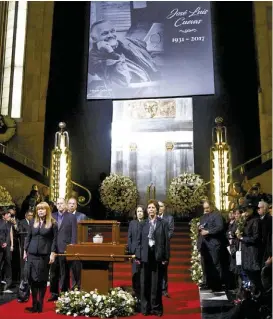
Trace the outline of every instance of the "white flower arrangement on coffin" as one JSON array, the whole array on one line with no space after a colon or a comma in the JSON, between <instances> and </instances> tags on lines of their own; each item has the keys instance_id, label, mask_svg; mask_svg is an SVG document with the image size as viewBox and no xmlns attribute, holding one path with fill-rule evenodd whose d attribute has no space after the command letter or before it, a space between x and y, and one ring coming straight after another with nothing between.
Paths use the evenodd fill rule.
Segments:
<instances>
[{"instance_id":1,"label":"white flower arrangement on coffin","mask_svg":"<svg viewBox=\"0 0 273 319\"><path fill-rule=\"evenodd\" d=\"M75 317L79 316L92 317L106 318L117 317L125 317L133 315L135 313L136 299L129 293L119 287L117 288L111 289L107 295L102 295L96 290L90 292L78 291L77 289L67 292L61 294L56 303L56 313Z\"/></svg>"},{"instance_id":2,"label":"white flower arrangement on coffin","mask_svg":"<svg viewBox=\"0 0 273 319\"><path fill-rule=\"evenodd\" d=\"M11 206L9 205L14 205L13 200L12 202L12 198L10 194L6 189L6 188L0 185L0 206L2 207Z\"/></svg>"},{"instance_id":3,"label":"white flower arrangement on coffin","mask_svg":"<svg viewBox=\"0 0 273 319\"><path fill-rule=\"evenodd\" d=\"M138 195L137 188L134 182L128 177L120 175L114 174L112 173L110 176L106 177L102 184L100 188L100 194L101 200L104 206L113 211L123 213L128 212L135 208L136 206Z\"/></svg>"},{"instance_id":4,"label":"white flower arrangement on coffin","mask_svg":"<svg viewBox=\"0 0 273 319\"><path fill-rule=\"evenodd\" d=\"M203 275L201 264L201 256L197 248L198 231L198 227L200 223L200 218L194 218L193 220L192 218L190 225L191 225L190 230L191 230L192 250L191 263L192 265L190 270L191 272L192 280L197 284L198 284L202 283L202 279Z\"/></svg>"},{"instance_id":5,"label":"white flower arrangement on coffin","mask_svg":"<svg viewBox=\"0 0 273 319\"><path fill-rule=\"evenodd\" d=\"M200 176L196 174L190 173L183 173L172 180L169 187L168 192L168 203L171 205L175 212L182 214L182 213L190 211L200 204L200 201L206 197L205 195L206 191L204 180Z\"/></svg>"}]
</instances>

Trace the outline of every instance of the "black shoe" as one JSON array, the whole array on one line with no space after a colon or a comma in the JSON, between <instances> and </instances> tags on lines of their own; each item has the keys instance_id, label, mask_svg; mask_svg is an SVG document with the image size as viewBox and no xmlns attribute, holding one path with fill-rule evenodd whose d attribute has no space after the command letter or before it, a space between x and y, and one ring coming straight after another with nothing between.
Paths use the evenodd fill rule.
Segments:
<instances>
[{"instance_id":1,"label":"black shoe","mask_svg":"<svg viewBox=\"0 0 273 319\"><path fill-rule=\"evenodd\" d=\"M38 313L42 313L43 311L43 307L41 303L39 302L37 305L37 311Z\"/></svg>"},{"instance_id":2,"label":"black shoe","mask_svg":"<svg viewBox=\"0 0 273 319\"><path fill-rule=\"evenodd\" d=\"M159 317L162 317L163 313L160 311L152 311L151 314Z\"/></svg>"},{"instance_id":3,"label":"black shoe","mask_svg":"<svg viewBox=\"0 0 273 319\"><path fill-rule=\"evenodd\" d=\"M149 316L151 314L149 312L145 312L141 314L143 314L143 316Z\"/></svg>"},{"instance_id":4,"label":"black shoe","mask_svg":"<svg viewBox=\"0 0 273 319\"><path fill-rule=\"evenodd\" d=\"M48 300L48 302L55 301L56 301L58 300L58 296L52 295Z\"/></svg>"},{"instance_id":5,"label":"black shoe","mask_svg":"<svg viewBox=\"0 0 273 319\"><path fill-rule=\"evenodd\" d=\"M38 312L37 309L37 307L26 307L25 310L29 312L34 313Z\"/></svg>"},{"instance_id":6,"label":"black shoe","mask_svg":"<svg viewBox=\"0 0 273 319\"><path fill-rule=\"evenodd\" d=\"M167 298L170 298L170 294L169 296L168 292L165 292L161 295Z\"/></svg>"},{"instance_id":7,"label":"black shoe","mask_svg":"<svg viewBox=\"0 0 273 319\"><path fill-rule=\"evenodd\" d=\"M213 293L217 293L225 291L222 289L224 288L218 287L214 287L216 288L212 288L211 291Z\"/></svg>"},{"instance_id":8,"label":"black shoe","mask_svg":"<svg viewBox=\"0 0 273 319\"><path fill-rule=\"evenodd\" d=\"M200 291L203 291L211 289L206 285L201 285L203 286L199 286Z\"/></svg>"}]
</instances>

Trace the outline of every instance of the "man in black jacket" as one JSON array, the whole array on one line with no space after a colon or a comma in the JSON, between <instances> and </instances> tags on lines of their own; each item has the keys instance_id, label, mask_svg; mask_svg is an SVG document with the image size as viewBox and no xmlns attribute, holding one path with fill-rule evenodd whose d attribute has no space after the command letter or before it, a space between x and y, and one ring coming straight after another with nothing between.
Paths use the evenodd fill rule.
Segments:
<instances>
[{"instance_id":1,"label":"man in black jacket","mask_svg":"<svg viewBox=\"0 0 273 319\"><path fill-rule=\"evenodd\" d=\"M258 202L258 213L260 217L261 223L260 221L261 227L261 233L262 239L261 237L262 242L260 255L262 266L263 267L268 258L271 257L272 247L272 216L270 216L268 209L269 204L263 201Z\"/></svg>"},{"instance_id":2,"label":"man in black jacket","mask_svg":"<svg viewBox=\"0 0 273 319\"><path fill-rule=\"evenodd\" d=\"M215 210L213 204L209 201L204 201L203 206L204 211L204 215L200 219L199 234L197 243L197 247L201 254L202 264L204 275L206 288L210 288L213 291L220 291L222 283L221 284L222 272L220 260L221 254L221 249L224 227L223 220L222 216Z\"/></svg>"},{"instance_id":3,"label":"man in black jacket","mask_svg":"<svg viewBox=\"0 0 273 319\"><path fill-rule=\"evenodd\" d=\"M174 232L174 220L173 216L165 214L165 206L164 202L159 201L158 203L159 205L159 212L158 217L165 221L168 225L168 237L170 241L172 237ZM164 264L163 272L162 291L162 295L168 298L170 298L170 296L168 293L168 264L169 264L168 262L165 266Z\"/></svg>"},{"instance_id":4,"label":"man in black jacket","mask_svg":"<svg viewBox=\"0 0 273 319\"><path fill-rule=\"evenodd\" d=\"M4 211L0 213L0 279L5 279L0 282L5 285L5 289L7 292L12 285L12 270L11 263L13 247L13 236L11 223L9 222L10 218L10 213L6 211ZM3 275L1 270L1 269L3 270Z\"/></svg>"},{"instance_id":5,"label":"man in black jacket","mask_svg":"<svg viewBox=\"0 0 273 319\"><path fill-rule=\"evenodd\" d=\"M67 204L64 198L58 198L57 201L57 206L58 212L52 214L53 218L57 221L58 228L57 241L57 253L63 254L65 252L67 245L72 244L76 244L77 236L77 221L76 216L72 214L67 212ZM64 256L58 256L54 262L51 266L50 275L50 288L51 296L48 301L54 301L58 299L59 291L60 287L61 292L65 292L69 290L70 286L70 265Z\"/></svg>"},{"instance_id":6,"label":"man in black jacket","mask_svg":"<svg viewBox=\"0 0 273 319\"><path fill-rule=\"evenodd\" d=\"M76 260L72 262L71 271L72 269L72 289L76 288L80 289L81 281L80 282L81 277L81 273L82 265L81 261L77 260ZM77 211L77 200L74 198L70 198L68 201L68 212L72 214L76 217L77 223L81 222L79 221L87 220L87 219L86 215L82 213Z\"/></svg>"},{"instance_id":7,"label":"man in black jacket","mask_svg":"<svg viewBox=\"0 0 273 319\"><path fill-rule=\"evenodd\" d=\"M27 274L27 265L26 267L27 262L23 259L24 247L25 239L29 230L30 226L30 222L33 218L34 216L34 212L32 211L27 211L25 215L25 219L19 221L19 227L18 225L19 234L20 250L20 254L21 274L21 280L25 280L26 282Z\"/></svg>"}]
</instances>

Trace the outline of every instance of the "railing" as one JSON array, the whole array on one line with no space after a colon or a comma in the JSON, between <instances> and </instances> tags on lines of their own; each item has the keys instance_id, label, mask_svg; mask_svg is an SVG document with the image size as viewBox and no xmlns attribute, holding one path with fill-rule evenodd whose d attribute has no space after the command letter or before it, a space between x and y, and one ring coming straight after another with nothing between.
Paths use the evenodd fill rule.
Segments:
<instances>
[{"instance_id":1,"label":"railing","mask_svg":"<svg viewBox=\"0 0 273 319\"><path fill-rule=\"evenodd\" d=\"M242 175L244 173L246 169L245 169L247 165L251 164L258 160L262 159L263 162L267 161L271 159L272 159L272 149L270 150L265 152L249 160L244 163L233 168L232 172L235 172L239 170ZM260 164L259 162L258 164Z\"/></svg>"},{"instance_id":2,"label":"railing","mask_svg":"<svg viewBox=\"0 0 273 319\"><path fill-rule=\"evenodd\" d=\"M245 168L247 165L252 163L262 158L264 162L265 161L272 159L272 149L270 150L265 152L249 160L244 163L239 165L232 169L232 173L237 172L235 171L240 171L240 174L244 174L245 170ZM195 192L201 187L208 185L213 181L211 180L203 184L195 190Z\"/></svg>"},{"instance_id":3,"label":"railing","mask_svg":"<svg viewBox=\"0 0 273 319\"><path fill-rule=\"evenodd\" d=\"M49 178L50 174L50 169L42 165L37 164L35 161L20 153L14 149L1 143L0 144L0 153L1 153L24 165L29 168L39 173L46 178ZM74 185L77 186L87 192L88 196L88 198L86 202L82 203L80 203L81 206L85 206L89 204L90 202L92 197L91 193L87 188L80 184L73 181L70 182Z\"/></svg>"},{"instance_id":4,"label":"railing","mask_svg":"<svg viewBox=\"0 0 273 319\"><path fill-rule=\"evenodd\" d=\"M20 153L14 149L5 145L1 143L0 144L0 153L1 153L9 157L39 173L48 178L50 174L50 170L48 168L41 165L39 165L33 160Z\"/></svg>"}]
</instances>

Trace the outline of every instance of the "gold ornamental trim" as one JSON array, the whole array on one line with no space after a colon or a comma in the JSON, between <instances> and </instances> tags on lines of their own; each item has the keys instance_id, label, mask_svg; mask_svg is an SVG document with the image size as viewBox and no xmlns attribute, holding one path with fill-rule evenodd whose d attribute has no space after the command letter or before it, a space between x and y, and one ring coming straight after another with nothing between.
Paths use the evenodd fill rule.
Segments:
<instances>
[{"instance_id":1,"label":"gold ornamental trim","mask_svg":"<svg viewBox=\"0 0 273 319\"><path fill-rule=\"evenodd\" d=\"M168 151L172 151L174 148L174 143L172 142L166 142L165 147L166 145L166 150Z\"/></svg>"},{"instance_id":2,"label":"gold ornamental trim","mask_svg":"<svg viewBox=\"0 0 273 319\"><path fill-rule=\"evenodd\" d=\"M1 115L0 113L0 143L4 143L7 142L15 135L16 131L16 123L14 119L7 115ZM5 130L5 132L1 134L1 130Z\"/></svg>"},{"instance_id":3,"label":"gold ornamental trim","mask_svg":"<svg viewBox=\"0 0 273 319\"><path fill-rule=\"evenodd\" d=\"M128 111L129 118L134 119L146 119L169 118L175 118L176 116L176 101L173 99L169 99L165 100L140 100L130 101L126 102L126 107Z\"/></svg>"}]
</instances>

